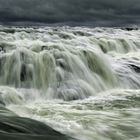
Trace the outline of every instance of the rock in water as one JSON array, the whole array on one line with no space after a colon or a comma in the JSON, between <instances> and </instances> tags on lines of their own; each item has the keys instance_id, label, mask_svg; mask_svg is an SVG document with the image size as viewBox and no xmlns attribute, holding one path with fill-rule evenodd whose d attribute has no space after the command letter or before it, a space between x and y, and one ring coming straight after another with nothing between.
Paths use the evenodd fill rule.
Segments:
<instances>
[{"instance_id":1,"label":"rock in water","mask_svg":"<svg viewBox=\"0 0 140 140\"><path fill-rule=\"evenodd\" d=\"M3 140L70 140L70 138L54 130L50 127L42 123L31 119L19 117L17 116L8 116L0 115L0 139Z\"/></svg>"},{"instance_id":2,"label":"rock in water","mask_svg":"<svg viewBox=\"0 0 140 140\"><path fill-rule=\"evenodd\" d=\"M27 118L20 117L16 115L16 114L9 110L4 107L3 104L2 104L0 108L0 140L70 140L71 138L61 133L56 131L50 127L38 121Z\"/></svg>"}]
</instances>

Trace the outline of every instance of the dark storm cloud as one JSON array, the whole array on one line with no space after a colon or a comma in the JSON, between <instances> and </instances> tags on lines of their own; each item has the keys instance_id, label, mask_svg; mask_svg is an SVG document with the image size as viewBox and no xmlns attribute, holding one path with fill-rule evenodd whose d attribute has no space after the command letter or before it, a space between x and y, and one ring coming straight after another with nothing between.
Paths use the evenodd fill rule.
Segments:
<instances>
[{"instance_id":1,"label":"dark storm cloud","mask_svg":"<svg viewBox=\"0 0 140 140\"><path fill-rule=\"evenodd\" d=\"M104 26L117 26L133 24L139 25L140 23L140 0L0 0L0 23L18 23L22 24L27 23L46 24L53 23L58 24L58 23L82 25Z\"/></svg>"}]
</instances>

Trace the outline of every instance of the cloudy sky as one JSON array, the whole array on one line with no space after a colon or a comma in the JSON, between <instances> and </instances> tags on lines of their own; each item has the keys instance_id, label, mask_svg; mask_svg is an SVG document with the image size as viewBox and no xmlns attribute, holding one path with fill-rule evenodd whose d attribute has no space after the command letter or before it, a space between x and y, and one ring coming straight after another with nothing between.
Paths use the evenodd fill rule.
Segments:
<instances>
[{"instance_id":1,"label":"cloudy sky","mask_svg":"<svg viewBox=\"0 0 140 140\"><path fill-rule=\"evenodd\" d=\"M8 24L23 25L30 24L35 25L54 24L75 25L81 25L102 26L119 26L136 25L140 25L140 0L0 0L0 24Z\"/></svg>"}]
</instances>

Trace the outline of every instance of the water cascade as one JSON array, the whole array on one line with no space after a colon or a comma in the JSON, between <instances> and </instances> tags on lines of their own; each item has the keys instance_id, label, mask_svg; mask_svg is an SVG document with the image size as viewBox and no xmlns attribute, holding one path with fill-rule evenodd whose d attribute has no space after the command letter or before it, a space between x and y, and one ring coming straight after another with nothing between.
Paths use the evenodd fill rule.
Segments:
<instances>
[{"instance_id":1,"label":"water cascade","mask_svg":"<svg viewBox=\"0 0 140 140\"><path fill-rule=\"evenodd\" d=\"M121 130L121 126L116 125L117 120L112 120L112 124L106 124L103 122L109 120L109 115L113 117L115 112L117 114L116 119L125 117L121 113L122 108L128 108L124 111L132 115L129 109L132 108L140 110L138 100L139 100L140 94L140 55L139 51L140 47L140 35L139 30L125 31L125 30L109 28L93 28L67 27L54 27L32 28L27 28L5 27L1 26L0 31L0 103L5 104L7 108L21 116L30 118L42 121L49 125L55 129L69 135L73 134L77 139L91 140L95 139L98 140L102 139L109 140L117 138L123 140L131 138L140 137L138 133L140 131L136 124L134 127L134 122L130 120L132 117L126 119L127 122L130 121L132 125L127 124L126 127L124 123L124 130ZM129 134L128 126L136 132ZM136 119L138 115L136 115L135 120L140 126L140 121ZM96 115L104 118L98 119ZM113 133L113 131L118 131L118 134ZM103 123L104 127L103 129L100 123ZM118 109L113 111L112 111L114 107ZM133 99L137 104L133 104ZM101 127L98 131L98 126Z\"/></svg>"}]
</instances>

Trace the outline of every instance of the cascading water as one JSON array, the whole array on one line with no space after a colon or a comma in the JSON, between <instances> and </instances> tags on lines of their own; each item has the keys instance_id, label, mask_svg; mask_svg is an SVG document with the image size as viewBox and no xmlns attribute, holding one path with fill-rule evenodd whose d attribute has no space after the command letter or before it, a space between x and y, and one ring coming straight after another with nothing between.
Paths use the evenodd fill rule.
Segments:
<instances>
[{"instance_id":1,"label":"cascading water","mask_svg":"<svg viewBox=\"0 0 140 140\"><path fill-rule=\"evenodd\" d=\"M6 105L6 107L22 117L26 117L38 120L43 122L57 130L81 140L126 140L130 139L137 140L140 138L140 123L139 119L140 115L140 108L139 104L140 94L140 55L139 51L140 47L140 31L138 30L127 31L119 29L107 28L93 28L95 29L79 27L56 27L34 28L24 28L6 27L0 26L0 80L1 102Z\"/></svg>"}]
</instances>

